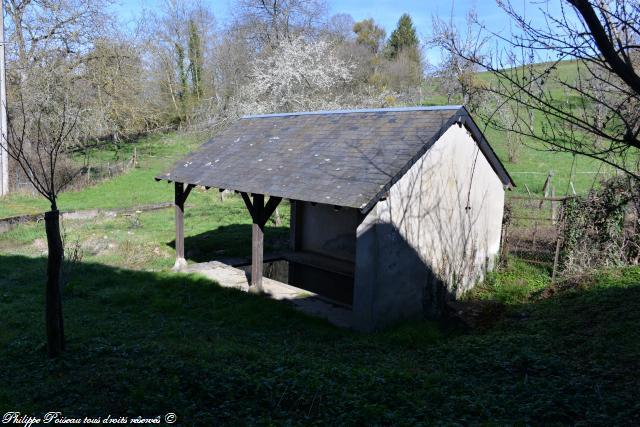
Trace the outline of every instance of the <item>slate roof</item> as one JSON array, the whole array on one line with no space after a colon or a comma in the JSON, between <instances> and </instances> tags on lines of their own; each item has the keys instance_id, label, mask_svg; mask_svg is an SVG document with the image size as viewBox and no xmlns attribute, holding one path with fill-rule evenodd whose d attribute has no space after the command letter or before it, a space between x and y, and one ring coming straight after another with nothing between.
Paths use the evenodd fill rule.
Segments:
<instances>
[{"instance_id":1,"label":"slate roof","mask_svg":"<svg viewBox=\"0 0 640 427\"><path fill-rule=\"evenodd\" d=\"M159 175L156 179L217 188L276 196L291 199L357 208L366 213L408 169L416 161L423 155L448 128L458 122L468 128L504 185L510 186L514 183L463 106L443 106L437 107L395 108L368 110L327 111L249 116L238 120L200 148L180 161L169 172Z\"/></svg>"}]
</instances>

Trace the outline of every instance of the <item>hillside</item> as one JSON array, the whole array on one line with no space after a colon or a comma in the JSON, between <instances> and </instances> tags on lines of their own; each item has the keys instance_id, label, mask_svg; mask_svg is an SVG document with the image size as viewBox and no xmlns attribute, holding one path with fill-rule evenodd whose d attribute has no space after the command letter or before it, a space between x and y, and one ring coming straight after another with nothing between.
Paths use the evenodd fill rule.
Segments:
<instances>
[{"instance_id":1,"label":"hillside","mask_svg":"<svg viewBox=\"0 0 640 427\"><path fill-rule=\"evenodd\" d=\"M569 184L574 156L567 153L549 152L543 149L538 142L528 139L523 140L517 151L517 161L509 161L506 135L480 123L482 130L512 176L518 187L514 189L515 193L527 194L527 186L532 193L540 193L549 172L553 170L554 176L553 183L557 195L564 195L571 191ZM615 174L614 169L595 160L582 156L575 156L574 174L573 183L577 193L582 194L588 192L603 177ZM577 63L573 61L563 61L556 66L555 72L557 77L567 81L575 80L577 76ZM426 98L424 104L430 105L447 104L447 98L441 94L437 82L425 87ZM491 83L495 78L490 72L481 72L476 74L480 83ZM561 88L556 84L551 84L548 89L561 95ZM537 66L542 69L548 64L542 63ZM458 99L450 102L460 102Z\"/></svg>"},{"instance_id":2,"label":"hillside","mask_svg":"<svg viewBox=\"0 0 640 427\"><path fill-rule=\"evenodd\" d=\"M14 410L18 401L23 414L45 412L54 408L68 417L113 414L156 418L175 412L181 425L296 424L347 424L410 425L446 422L461 424L565 423L580 421L605 424L635 423L640 415L635 396L638 374L640 291L639 268L608 270L565 289L551 284L547 268L515 259L465 298L471 306L487 299L504 304L484 323L473 329L412 320L384 332L364 335L332 327L325 322L302 315L285 304L219 287L202 277L167 273L173 262L173 211L167 210L63 222L68 249L64 302L68 347L63 358L46 360L43 311L46 238L42 224L25 224L0 235L0 312L5 315L0 326L0 412ZM140 168L85 189L63 194L61 208L122 207L173 199L172 186L154 181L153 176L199 142L178 134L138 141ZM187 257L192 263L222 256L247 256L250 252L251 221L240 197L230 196L222 202L217 191L195 190L189 198L185 222ZM46 208L39 199L15 194L1 204L4 214ZM266 228L265 248L269 252L287 244L288 228L271 223ZM281 208L283 224L289 223L287 204ZM81 258L73 262L74 247Z\"/></svg>"},{"instance_id":3,"label":"hillside","mask_svg":"<svg viewBox=\"0 0 640 427\"><path fill-rule=\"evenodd\" d=\"M640 349L640 269L622 269L597 276L572 292L543 293L549 276L530 267L504 271L480 290L484 298L502 298L508 305L497 325L469 331L447 328L426 321L408 322L382 333L364 335L335 328L322 321L306 317L281 303L223 288L199 277L136 270L126 266L142 256L154 256L153 248L167 241L167 237L144 247L135 242L139 234L170 226L170 213L140 215L140 225L129 229L118 247L76 265L64 293L68 346L65 356L51 362L44 353L42 273L47 263L43 258L18 254L6 248L11 236L0 236L0 311L4 316L0 328L0 379L0 412L14 410L18 402L23 413L39 413L55 409L68 417L111 414L153 417L175 412L181 425L298 424L346 424L405 425L450 423L461 424L563 424L583 421L589 424L636 424L640 415L636 395L640 372L637 359ZM100 239L127 224L125 220L110 220L89 226ZM211 206L208 226L215 227L224 208ZM119 253L117 262L109 252Z\"/></svg>"}]
</instances>

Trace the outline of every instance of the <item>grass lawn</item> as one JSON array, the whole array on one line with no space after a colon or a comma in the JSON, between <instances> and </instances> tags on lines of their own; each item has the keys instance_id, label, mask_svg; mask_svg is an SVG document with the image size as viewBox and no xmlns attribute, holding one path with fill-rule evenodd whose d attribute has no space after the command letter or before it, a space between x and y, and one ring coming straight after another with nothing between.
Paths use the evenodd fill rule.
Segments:
<instances>
[{"instance_id":1,"label":"grass lawn","mask_svg":"<svg viewBox=\"0 0 640 427\"><path fill-rule=\"evenodd\" d=\"M517 186L513 192L519 194L527 194L526 185L533 194L542 194L542 189L547 175L550 171L554 171L554 178L552 182L555 187L557 196L572 194L568 182L573 181L577 194L583 194L589 191L593 186L597 187L601 178L611 176L616 173L613 168L585 156L576 156L574 175L571 180L571 169L574 159L572 155L568 153L550 152L543 149L539 143L532 139L525 139L518 152L517 160L513 162L508 161L508 156L505 133L488 128L478 121L479 126L515 181ZM447 97L442 95L437 83L432 83L424 86L425 100L424 105L443 105L447 103ZM557 78L565 81L572 82L576 79L578 63L573 61L563 61L558 64L555 71ZM556 80L548 79L549 84L547 88L557 99L561 99L565 96L563 87L558 84ZM479 83L489 83L495 80L495 76L488 72L481 72L477 74ZM577 103L577 98L573 97L572 101ZM461 100L451 100L455 104ZM537 122L542 122L540 117ZM540 64L541 70L544 64Z\"/></svg>"},{"instance_id":2,"label":"grass lawn","mask_svg":"<svg viewBox=\"0 0 640 427\"><path fill-rule=\"evenodd\" d=\"M43 300L44 258L0 254L0 349L0 412L14 410L34 414L55 410L67 416L160 416L174 411L181 425L308 424L504 424L637 424L640 420L640 404L636 398L640 377L640 269L625 269L602 275L585 288L546 299L537 298L535 285L524 295L504 297L506 287L523 287L521 282L501 277L502 296L509 306L505 319L491 329L469 333L447 330L427 321L406 323L383 333L365 335L341 330L293 311L286 305L217 286L203 279L175 274L124 269L87 261L76 267L64 297L68 350L56 361L47 360L44 348ZM482 290L485 296L493 292L490 285Z\"/></svg>"},{"instance_id":3,"label":"grass lawn","mask_svg":"<svg viewBox=\"0 0 640 427\"><path fill-rule=\"evenodd\" d=\"M166 184L156 183L153 179L156 175L168 168L179 158L195 148L207 139L207 135L187 135L171 133L143 138L134 144L121 144L117 148L110 146L100 149L91 149L87 154L91 164L101 164L129 159L135 146L139 160L139 167L115 178L104 181L79 191L70 191L60 194L59 207L62 211L86 209L106 208L125 208L171 201L173 197L173 188ZM573 156L566 153L555 153L534 149L537 145L528 140L521 148L517 162L508 161L505 135L492 129L484 129L486 136L512 176L518 186L513 192L526 194L525 183L532 193L540 194L548 171L554 171L555 177L553 182L557 195L563 195L570 191L568 186L570 179ZM40 195L14 194L0 199L0 218L24 214L43 212L48 209L48 204ZM611 169L583 156L577 156L575 164L574 186L578 193L586 193L599 178L593 172L612 175ZM444 104L447 100L435 94L429 96L429 88L425 88L426 98L425 104ZM572 71L571 64L561 64L558 72L568 79ZM481 73L479 78L488 78Z\"/></svg>"},{"instance_id":4,"label":"grass lawn","mask_svg":"<svg viewBox=\"0 0 640 427\"><path fill-rule=\"evenodd\" d=\"M501 300L507 307L505 317L487 329L465 332L426 321L407 322L384 332L364 335L340 329L298 313L285 304L223 288L203 278L167 273L174 260L172 209L122 216L63 223L68 247L80 244L83 260L66 268L68 283L63 291L68 350L56 361L46 359L44 328L45 239L42 224L23 225L0 235L0 413L17 410L37 416L47 411L62 411L65 416L160 416L173 411L180 425L309 424L549 424L640 424L640 404L636 398L640 375L640 267L603 273L571 291L549 293L549 271L513 259L508 270L493 275L466 298ZM61 197L61 209L126 207L173 200L172 187L151 179L175 158L199 143L196 139L174 136L140 142L141 168L82 191L66 193ZM217 191L195 190L187 201L185 220L187 258L193 262L224 256L247 255L250 251L250 218L240 198L232 196L221 202ZM47 208L37 199L13 195L1 201L0 216ZM270 223L265 234L267 251L286 245L288 228ZM288 224L289 212L286 202L279 210L284 224Z\"/></svg>"},{"instance_id":5,"label":"grass lawn","mask_svg":"<svg viewBox=\"0 0 640 427\"><path fill-rule=\"evenodd\" d=\"M77 241L82 245L83 261L96 262L116 266L149 270L168 270L175 261L174 241L175 235L173 209L161 210L111 218L100 217L87 221L62 221L67 247L73 247ZM186 258L193 262L207 261L219 257L235 257L249 255L251 245L251 219L241 198L227 195L224 202L220 201L218 191L192 190L185 208L185 240ZM0 255L3 250L16 254L31 256L46 253L46 236L42 224L24 224L6 233L0 233ZM265 252L286 248L288 244L289 205L285 202L280 205L279 210L282 222L288 226L276 226L273 217L267 224L265 234Z\"/></svg>"},{"instance_id":6,"label":"grass lawn","mask_svg":"<svg viewBox=\"0 0 640 427\"><path fill-rule=\"evenodd\" d=\"M89 154L94 164L102 163L115 158L130 158L134 146L136 148L140 166L124 174L78 191L63 192L60 196L58 204L61 211L103 208L124 208L173 201L173 187L166 184L156 182L153 178L180 158L205 141L203 136L168 134L148 137L134 144L124 144L116 150L111 147L98 151L93 149ZM0 218L23 214L43 212L49 209L47 201L39 195L21 194L14 194L0 199Z\"/></svg>"}]
</instances>

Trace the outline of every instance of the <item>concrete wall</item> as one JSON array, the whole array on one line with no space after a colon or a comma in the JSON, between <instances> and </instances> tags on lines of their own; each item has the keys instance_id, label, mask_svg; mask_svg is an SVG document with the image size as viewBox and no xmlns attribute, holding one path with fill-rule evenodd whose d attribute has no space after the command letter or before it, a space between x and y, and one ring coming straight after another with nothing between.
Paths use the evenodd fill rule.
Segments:
<instances>
[{"instance_id":1,"label":"concrete wall","mask_svg":"<svg viewBox=\"0 0 640 427\"><path fill-rule=\"evenodd\" d=\"M390 190L388 199L378 203L357 228L356 269L354 295L354 317L356 327L363 330L372 330L403 318L419 315L438 316L448 294L459 295L481 279L486 269L492 269L499 249L504 202L504 186L465 128L453 125L434 145Z\"/></svg>"},{"instance_id":2,"label":"concrete wall","mask_svg":"<svg viewBox=\"0 0 640 427\"><path fill-rule=\"evenodd\" d=\"M307 202L296 201L292 218L291 232L295 234L291 237L295 242L295 250L312 252L352 262L355 262L356 236L356 230L360 217L359 210L348 208L341 208L337 211L333 206L320 204L313 205Z\"/></svg>"}]
</instances>

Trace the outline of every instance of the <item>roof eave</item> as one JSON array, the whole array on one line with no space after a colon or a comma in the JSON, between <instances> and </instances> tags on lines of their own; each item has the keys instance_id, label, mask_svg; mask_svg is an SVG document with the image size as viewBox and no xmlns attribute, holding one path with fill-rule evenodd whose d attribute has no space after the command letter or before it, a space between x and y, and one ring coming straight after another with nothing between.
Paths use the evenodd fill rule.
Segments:
<instances>
[{"instance_id":1,"label":"roof eave","mask_svg":"<svg viewBox=\"0 0 640 427\"><path fill-rule=\"evenodd\" d=\"M445 123L423 146L400 170L396 175L391 178L383 188L366 204L360 208L361 212L366 215L389 191L394 184L407 173L410 168L422 157L449 128L459 120L460 116L460 111L467 111L460 107L457 112L448 119Z\"/></svg>"},{"instance_id":2,"label":"roof eave","mask_svg":"<svg viewBox=\"0 0 640 427\"><path fill-rule=\"evenodd\" d=\"M464 121L463 123L474 139L479 144L480 148L494 170L505 186L510 189L517 186L512 178L480 129L466 108L462 105L461 110L464 111Z\"/></svg>"},{"instance_id":3,"label":"roof eave","mask_svg":"<svg viewBox=\"0 0 640 427\"><path fill-rule=\"evenodd\" d=\"M384 198L391 188L435 143L450 127L457 123L461 126L464 125L478 145L490 164L492 168L505 187L509 189L517 186L479 128L467 110L464 106L460 106L458 110L421 149L367 204L359 209L364 215L368 214L378 202Z\"/></svg>"}]
</instances>

